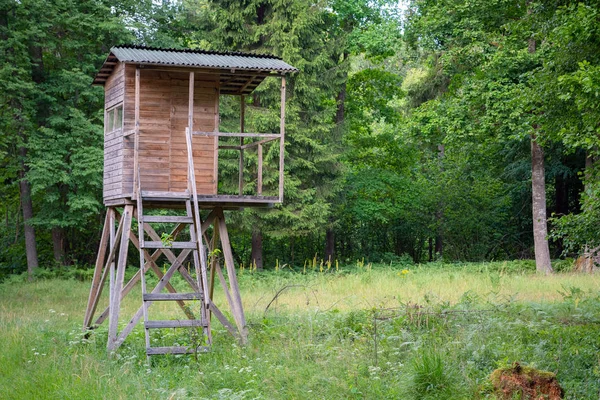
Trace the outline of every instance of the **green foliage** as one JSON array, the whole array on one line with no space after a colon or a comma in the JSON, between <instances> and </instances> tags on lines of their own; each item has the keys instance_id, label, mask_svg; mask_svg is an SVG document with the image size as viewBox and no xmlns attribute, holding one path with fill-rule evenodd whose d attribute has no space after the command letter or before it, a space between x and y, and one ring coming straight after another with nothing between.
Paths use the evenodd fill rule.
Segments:
<instances>
[{"instance_id":1,"label":"green foliage","mask_svg":"<svg viewBox=\"0 0 600 400\"><path fill-rule=\"evenodd\" d=\"M457 377L451 366L444 363L442 355L431 349L420 349L412 360L409 384L407 392L409 398L416 399L438 399L440 398L451 399L467 398L457 390Z\"/></svg>"},{"instance_id":2,"label":"green foliage","mask_svg":"<svg viewBox=\"0 0 600 400\"><path fill-rule=\"evenodd\" d=\"M521 282L529 289L536 280L543 281L529 301L502 297L487 292L487 268L501 268L502 264L469 264L465 273L452 281L449 277L460 273L461 266L445 265L434 271L413 269L407 277L395 277L407 283L411 280L427 283L421 293L428 292L432 282L442 282L447 291L463 299L450 301L430 295L428 303L421 295L410 303L378 307L382 292L393 276L382 266L374 266L372 273L375 291L370 292L363 306L348 305L347 284L360 281L359 271L340 276L316 276L310 282L304 274L284 272L240 275L243 296L247 299L250 343L242 347L217 323L213 324L214 343L211 351L197 356L154 356L150 367L145 360L143 327L136 328L113 359L106 354L106 324L84 335L81 331L81 310L89 292L89 282L51 278L30 283L14 280L0 284L0 333L4 339L0 362L5 367L0 375L0 388L7 398L119 398L270 398L275 393L281 399L344 398L432 398L454 399L485 398L491 372L519 361L521 365L554 372L567 398L586 399L598 396L598 357L597 312L600 302L596 278L557 274L551 277L536 276L533 268L524 275L519 263L504 265L503 280ZM306 294L311 292L302 287L292 288L279 299L279 306L264 314L264 303L271 299L275 288L287 285L308 285L318 291L307 305ZM194 343L194 336L187 329L162 331L156 339L165 343ZM414 288L395 283L393 287L397 296L408 299L415 292ZM564 296L548 300L553 293L548 288L562 282L568 289L560 289ZM165 319L181 315L180 310L155 309ZM327 297L332 293L338 293L340 301ZM134 300L131 311L139 306ZM458 286L467 280L469 286ZM290 306L296 300L299 307Z\"/></svg>"},{"instance_id":3,"label":"green foliage","mask_svg":"<svg viewBox=\"0 0 600 400\"><path fill-rule=\"evenodd\" d=\"M596 195L600 116L598 105L600 53L599 7L595 2L561 3L513 1L413 0L402 13L398 3L385 0L264 1L188 0L178 2L6 1L0 7L0 53L5 61L0 67L0 146L0 211L4 218L0 242L0 275L24 270L24 242L18 183L23 179L31 183L39 251L42 264L50 263L52 250L63 250L62 264L92 264L102 222L101 186L102 154L102 90L89 84L111 45L130 42L149 45L274 53L301 70L287 79L285 203L269 211L246 210L228 216L236 259L246 265L250 257L250 232L262 231L266 265L275 265L275 259L294 267L302 260L322 257L326 233L334 233L336 258L340 260L362 258L393 261L407 256L417 263L427 260L493 260L532 257L529 141L534 128L545 151L548 209L554 216L550 226L554 256L573 256L600 243L597 233L600 205ZM246 130L277 133L279 126L279 81L268 78L246 101ZM220 152L219 191L237 194L237 152ZM275 194L278 181L275 165L280 153L277 145L265 146L264 194ZM239 104L237 99L221 99L221 129L237 132ZM245 153L245 193L254 195L257 155L251 151ZM527 49L532 39L537 51Z\"/></svg>"}]
</instances>

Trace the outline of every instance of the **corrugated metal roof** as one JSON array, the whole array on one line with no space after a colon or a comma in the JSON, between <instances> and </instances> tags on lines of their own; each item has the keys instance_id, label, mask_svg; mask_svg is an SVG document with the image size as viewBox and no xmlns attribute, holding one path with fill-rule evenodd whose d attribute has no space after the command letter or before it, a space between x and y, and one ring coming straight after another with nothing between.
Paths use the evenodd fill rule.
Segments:
<instances>
[{"instance_id":1,"label":"corrugated metal roof","mask_svg":"<svg viewBox=\"0 0 600 400\"><path fill-rule=\"evenodd\" d=\"M189 49L165 49L137 46L122 46L113 47L107 59L94 79L94 84L104 84L114 67L116 61L139 64L162 65L230 70L239 70L259 72L276 72L285 73L298 72L298 70L281 59L271 55L236 52L223 52Z\"/></svg>"},{"instance_id":2,"label":"corrugated metal roof","mask_svg":"<svg viewBox=\"0 0 600 400\"><path fill-rule=\"evenodd\" d=\"M235 52L227 53L198 50L187 50L165 49L147 48L128 46L120 46L111 48L111 51L119 61L140 63L161 64L180 66L192 66L225 69L240 69L289 72L298 72L296 68L288 64L279 58L273 56Z\"/></svg>"}]
</instances>

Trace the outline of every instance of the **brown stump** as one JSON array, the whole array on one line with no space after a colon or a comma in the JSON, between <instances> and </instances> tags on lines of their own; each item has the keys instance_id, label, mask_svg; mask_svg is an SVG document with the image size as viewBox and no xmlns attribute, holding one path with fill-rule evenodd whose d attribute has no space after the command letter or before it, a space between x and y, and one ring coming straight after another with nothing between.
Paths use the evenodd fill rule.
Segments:
<instances>
[{"instance_id":1,"label":"brown stump","mask_svg":"<svg viewBox=\"0 0 600 400\"><path fill-rule=\"evenodd\" d=\"M558 382L554 373L546 371L542 371L529 367L520 365L519 363L515 362L512 367L497 369L489 376L494 387L494 393L501 399L512 399L516 398L530 400L541 400L545 399L552 400L559 400L563 398L564 392Z\"/></svg>"}]
</instances>

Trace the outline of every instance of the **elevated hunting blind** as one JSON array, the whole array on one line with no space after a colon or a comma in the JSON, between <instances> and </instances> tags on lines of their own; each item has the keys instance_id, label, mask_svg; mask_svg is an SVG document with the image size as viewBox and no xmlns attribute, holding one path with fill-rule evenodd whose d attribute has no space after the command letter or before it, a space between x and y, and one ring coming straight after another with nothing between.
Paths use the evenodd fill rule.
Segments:
<instances>
[{"instance_id":1,"label":"elevated hunting blind","mask_svg":"<svg viewBox=\"0 0 600 400\"><path fill-rule=\"evenodd\" d=\"M91 329L109 319L108 351L115 351L140 320L144 320L147 354L188 353L206 349L212 342L210 325L212 315L242 341L246 341L246 324L223 210L245 207L267 207L283 201L283 187L286 75L298 70L276 57L256 54L147 48L138 46L113 47L93 82L105 88L104 159L103 202L108 208L84 322L84 329ZM271 76L281 78L281 108L279 133L245 133L245 96L251 94L264 79ZM190 346L151 346L150 330L181 327L196 329L203 339ZM236 194L222 193L219 183L219 150L238 153L239 169ZM220 95L240 96L240 132L220 132ZM120 302L139 281L142 289L141 306L119 333ZM149 316L149 306L156 301L177 303L186 316L186 320L152 320ZM270 179L277 187L263 188L263 148L268 146L269 151L278 155L275 168L268 169L278 173L277 179ZM128 283L124 284L129 241L140 251L140 269ZM234 324L212 301L215 278L221 282ZM94 321L94 315L107 279L110 289L107 307ZM177 271L190 287L189 292L180 293L168 282ZM147 286L145 275L150 269L157 275L159 282L151 291ZM246 168L245 152L251 152L252 168ZM138 227L137 236L130 228L135 217ZM226 280L221 267L221 254L227 275ZM245 169L253 171L253 177L244 176ZM185 267L193 263L193 270Z\"/></svg>"}]
</instances>

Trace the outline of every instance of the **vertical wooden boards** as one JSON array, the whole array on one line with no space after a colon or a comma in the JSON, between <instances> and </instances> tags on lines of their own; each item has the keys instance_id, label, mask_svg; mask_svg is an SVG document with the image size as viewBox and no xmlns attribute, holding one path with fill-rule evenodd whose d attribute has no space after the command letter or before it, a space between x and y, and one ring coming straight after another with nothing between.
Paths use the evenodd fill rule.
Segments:
<instances>
[{"instance_id":1,"label":"vertical wooden boards","mask_svg":"<svg viewBox=\"0 0 600 400\"><path fill-rule=\"evenodd\" d=\"M123 131L119 129L108 132L109 114L105 111L123 103L125 88L124 67L124 63L118 63L113 72L106 82L104 87L105 91L104 140L104 160L103 183L103 196L105 199L114 198L120 194L122 182L122 170L121 166L123 161Z\"/></svg>"},{"instance_id":2,"label":"vertical wooden boards","mask_svg":"<svg viewBox=\"0 0 600 400\"><path fill-rule=\"evenodd\" d=\"M139 142L138 159L141 189L149 191L160 191L165 192L169 191L169 156L171 148L171 112L172 100L170 95L171 89L171 81L168 74L160 71L148 70L142 70L140 78L139 125Z\"/></svg>"},{"instance_id":3,"label":"vertical wooden boards","mask_svg":"<svg viewBox=\"0 0 600 400\"><path fill-rule=\"evenodd\" d=\"M187 166L185 136L185 129L189 123L189 100L188 95L189 73L183 73L145 69L141 71L140 84L139 121L139 147L138 160L140 168L140 180L144 191L184 192L187 187ZM194 83L193 125L198 129L214 131L215 89L218 83L218 76L199 74ZM216 138L193 137L193 153L197 180L198 192L202 194L213 194L215 189L214 180L214 153ZM126 129L134 129L135 107L125 106ZM126 89L126 95L135 98L134 78ZM126 162L123 167L127 172L123 175L133 177L133 166ZM132 185L123 189L127 193L131 193ZM127 78L128 85L131 78Z\"/></svg>"},{"instance_id":4,"label":"vertical wooden boards","mask_svg":"<svg viewBox=\"0 0 600 400\"><path fill-rule=\"evenodd\" d=\"M134 113L134 119L135 117L134 126L134 160L133 167L134 165L133 177L134 175L133 192L138 196L139 182L139 149L140 115L140 83L141 85L140 72L141 72L138 66L135 71L135 84Z\"/></svg>"},{"instance_id":5,"label":"vertical wooden boards","mask_svg":"<svg viewBox=\"0 0 600 400\"><path fill-rule=\"evenodd\" d=\"M122 129L118 129L104 135L104 158L103 181L103 195L104 199L108 199L118 197L121 192L123 177L123 170L122 168L124 156L123 149L123 133Z\"/></svg>"},{"instance_id":6,"label":"vertical wooden boards","mask_svg":"<svg viewBox=\"0 0 600 400\"><path fill-rule=\"evenodd\" d=\"M184 192L187 187L187 166L185 136L185 129L188 125L189 103L188 95L189 73L183 72L142 69L134 64L120 64L107 82L120 82L119 101L123 102L123 131L106 138L105 165L105 200L132 197L134 190L135 155L139 166L141 186L143 190L165 192ZM196 73L194 82L193 113L194 130L209 131L218 131L219 117L219 74L208 74ZM199 194L217 194L218 152L218 137L194 136L192 140L197 189ZM131 132L137 129L139 133L123 136L122 132ZM136 79L139 79L138 95L136 103Z\"/></svg>"},{"instance_id":7,"label":"vertical wooden boards","mask_svg":"<svg viewBox=\"0 0 600 400\"><path fill-rule=\"evenodd\" d=\"M124 63L119 62L115 67L112 73L108 78L104 86L105 92L105 109L109 109L118 104L123 102L124 98L125 88Z\"/></svg>"},{"instance_id":8,"label":"vertical wooden boards","mask_svg":"<svg viewBox=\"0 0 600 400\"><path fill-rule=\"evenodd\" d=\"M129 132L135 129L135 97L136 65L132 64L125 64L125 87L124 110L123 114L124 118L124 132ZM133 169L136 135L127 135L123 141L124 152L123 165L123 182L121 190L121 197L130 197L133 193ZM140 91L144 90L140 87Z\"/></svg>"},{"instance_id":9,"label":"vertical wooden boards","mask_svg":"<svg viewBox=\"0 0 600 400\"><path fill-rule=\"evenodd\" d=\"M213 186L211 194L217 194L218 190L218 156L219 138L216 136L212 138L213 152L214 156L213 165L213 181L212 179ZM219 80L217 80L217 86L215 91L214 106L214 113L213 128L214 132L219 132L220 115L219 106L220 93ZM208 138L210 142L210 138Z\"/></svg>"}]
</instances>

